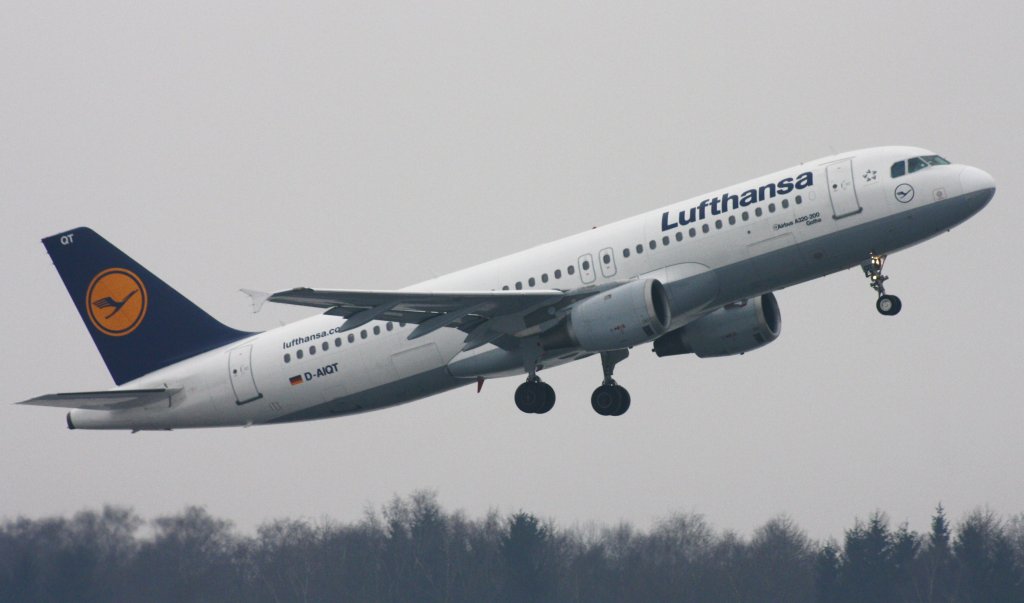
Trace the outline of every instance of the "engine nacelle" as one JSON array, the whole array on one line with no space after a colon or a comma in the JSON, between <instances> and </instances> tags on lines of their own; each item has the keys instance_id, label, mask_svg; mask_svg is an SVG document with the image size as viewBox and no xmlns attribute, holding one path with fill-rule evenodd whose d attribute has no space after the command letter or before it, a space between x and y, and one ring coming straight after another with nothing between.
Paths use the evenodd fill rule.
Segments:
<instances>
[{"instance_id":1,"label":"engine nacelle","mask_svg":"<svg viewBox=\"0 0 1024 603\"><path fill-rule=\"evenodd\" d=\"M693 353L702 358L727 356L744 353L761 347L777 339L781 331L781 315L776 299L771 292L758 297L724 306L681 328L664 335L654 342L654 350L659 357L689 353Z\"/></svg>"},{"instance_id":2,"label":"engine nacelle","mask_svg":"<svg viewBox=\"0 0 1024 603\"><path fill-rule=\"evenodd\" d=\"M667 295L662 284L656 278L627 283L585 299L574 305L565 321L541 336L541 344L546 350L572 348L578 348L591 352L598 352L625 348L648 341L665 332L671 322L671 311Z\"/></svg>"}]
</instances>

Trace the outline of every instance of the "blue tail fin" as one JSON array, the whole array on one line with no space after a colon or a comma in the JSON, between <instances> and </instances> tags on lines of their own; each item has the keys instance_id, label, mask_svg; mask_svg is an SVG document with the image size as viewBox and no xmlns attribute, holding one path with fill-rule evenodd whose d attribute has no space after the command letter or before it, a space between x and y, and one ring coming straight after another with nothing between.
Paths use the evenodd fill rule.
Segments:
<instances>
[{"instance_id":1,"label":"blue tail fin","mask_svg":"<svg viewBox=\"0 0 1024 603\"><path fill-rule=\"evenodd\" d=\"M226 327L89 228L81 227L42 240L114 380L118 385L179 361L251 335Z\"/></svg>"}]
</instances>

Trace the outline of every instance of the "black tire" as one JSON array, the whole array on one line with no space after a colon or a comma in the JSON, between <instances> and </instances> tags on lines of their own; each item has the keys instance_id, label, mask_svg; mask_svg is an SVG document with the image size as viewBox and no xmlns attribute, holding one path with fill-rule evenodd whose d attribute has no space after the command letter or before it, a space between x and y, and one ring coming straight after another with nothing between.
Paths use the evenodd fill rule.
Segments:
<instances>
[{"instance_id":1,"label":"black tire","mask_svg":"<svg viewBox=\"0 0 1024 603\"><path fill-rule=\"evenodd\" d=\"M542 401L535 412L537 414L544 414L550 411L555 404L556 396L554 389L548 384L540 382L542 383L537 383L539 389L542 393Z\"/></svg>"},{"instance_id":2,"label":"black tire","mask_svg":"<svg viewBox=\"0 0 1024 603\"><path fill-rule=\"evenodd\" d=\"M609 416L615 409L617 405L617 397L612 386L602 385L595 389L592 395L592 407L600 416Z\"/></svg>"},{"instance_id":3,"label":"black tire","mask_svg":"<svg viewBox=\"0 0 1024 603\"><path fill-rule=\"evenodd\" d=\"M615 410L611 414L611 416L621 416L629 409L631 402L631 397L627 390L620 386L614 386L617 399Z\"/></svg>"},{"instance_id":4,"label":"black tire","mask_svg":"<svg viewBox=\"0 0 1024 603\"><path fill-rule=\"evenodd\" d=\"M893 295L881 295L876 302L876 308L881 315L890 316L895 316L900 312L902 305L899 298Z\"/></svg>"},{"instance_id":5,"label":"black tire","mask_svg":"<svg viewBox=\"0 0 1024 603\"><path fill-rule=\"evenodd\" d=\"M515 395L515 402L520 411L529 414L536 413L541 406L541 394L540 390L535 383L525 382L517 388Z\"/></svg>"}]
</instances>

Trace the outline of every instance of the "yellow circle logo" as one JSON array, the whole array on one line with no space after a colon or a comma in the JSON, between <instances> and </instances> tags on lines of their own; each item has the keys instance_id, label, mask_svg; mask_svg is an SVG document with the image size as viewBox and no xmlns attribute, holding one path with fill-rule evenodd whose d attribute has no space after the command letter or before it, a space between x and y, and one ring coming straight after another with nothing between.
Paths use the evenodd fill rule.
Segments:
<instances>
[{"instance_id":1,"label":"yellow circle logo","mask_svg":"<svg viewBox=\"0 0 1024 603\"><path fill-rule=\"evenodd\" d=\"M120 268L109 268L95 276L88 287L86 303L89 317L94 327L109 336L124 336L134 331L144 318L147 309L148 299L146 290L138 276L128 270Z\"/></svg>"}]
</instances>

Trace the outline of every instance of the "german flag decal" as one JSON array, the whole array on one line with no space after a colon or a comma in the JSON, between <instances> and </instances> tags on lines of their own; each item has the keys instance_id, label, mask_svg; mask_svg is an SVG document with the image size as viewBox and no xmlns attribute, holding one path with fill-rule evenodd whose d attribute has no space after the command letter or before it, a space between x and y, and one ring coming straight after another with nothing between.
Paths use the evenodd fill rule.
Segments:
<instances>
[{"instance_id":1,"label":"german flag decal","mask_svg":"<svg viewBox=\"0 0 1024 603\"><path fill-rule=\"evenodd\" d=\"M291 385L298 385L303 383L303 378L301 375L297 375L290 378L289 381Z\"/></svg>"}]
</instances>

